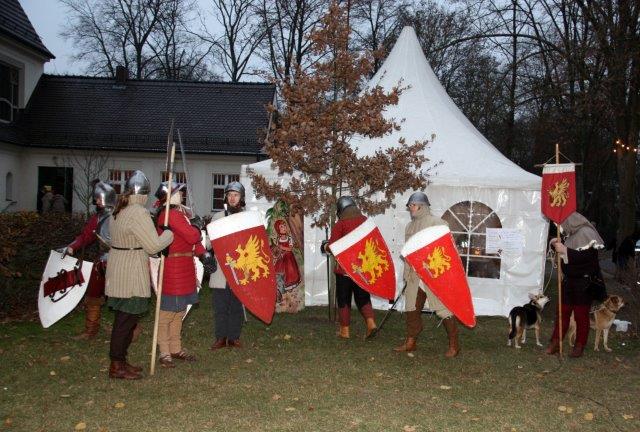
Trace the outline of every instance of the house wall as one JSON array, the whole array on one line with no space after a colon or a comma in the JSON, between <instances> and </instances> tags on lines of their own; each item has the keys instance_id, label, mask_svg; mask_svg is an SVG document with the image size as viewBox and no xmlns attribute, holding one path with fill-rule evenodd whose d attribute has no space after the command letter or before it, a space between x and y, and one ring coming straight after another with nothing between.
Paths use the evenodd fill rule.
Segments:
<instances>
[{"instance_id":1,"label":"house wall","mask_svg":"<svg viewBox=\"0 0 640 432\"><path fill-rule=\"evenodd\" d=\"M0 36L0 61L14 66L20 70L19 79L20 84L19 95L19 108L24 108L27 104L40 78L44 71L44 63L49 60L29 49L25 48L6 38Z\"/></svg>"},{"instance_id":2,"label":"house wall","mask_svg":"<svg viewBox=\"0 0 640 432\"><path fill-rule=\"evenodd\" d=\"M19 192L19 183L18 178L22 170L22 159L18 147L8 144L0 143L0 212L5 211L16 211L23 199ZM7 182L8 174L12 179L10 187L7 191Z\"/></svg>"},{"instance_id":3,"label":"house wall","mask_svg":"<svg viewBox=\"0 0 640 432\"><path fill-rule=\"evenodd\" d=\"M81 165L86 162L88 153L80 151L27 148L21 148L19 153L0 144L0 153L2 159L0 166L0 194L4 191L4 179L7 170L14 170L19 178L14 174L14 193L20 198L11 210L37 210L38 177L38 167L72 167L74 172L74 185L86 181ZM209 155L199 155L187 154L187 167L190 178L193 199L198 213L202 216L210 214L212 207L213 174L240 174L241 165L256 162L255 157L243 156ZM150 180L152 196L160 182L165 166L165 155L158 153L126 152L111 152L103 172L99 177L106 180L109 169L126 170L142 170ZM85 208L80 199L75 195L72 202L74 212L84 212ZM175 171L183 171L179 152L176 156ZM155 199L150 196L148 205L152 205ZM3 194L0 199L5 199Z\"/></svg>"}]
</instances>

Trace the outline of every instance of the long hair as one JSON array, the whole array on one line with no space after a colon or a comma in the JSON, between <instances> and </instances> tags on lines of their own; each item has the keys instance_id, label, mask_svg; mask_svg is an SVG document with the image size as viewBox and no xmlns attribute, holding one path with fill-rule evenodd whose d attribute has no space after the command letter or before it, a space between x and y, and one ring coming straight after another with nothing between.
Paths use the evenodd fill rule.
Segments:
<instances>
[{"instance_id":1,"label":"long hair","mask_svg":"<svg viewBox=\"0 0 640 432\"><path fill-rule=\"evenodd\" d=\"M126 191L118 196L118 200L112 214L114 218L115 219L118 213L129 204L129 198L132 193L132 191Z\"/></svg>"}]
</instances>

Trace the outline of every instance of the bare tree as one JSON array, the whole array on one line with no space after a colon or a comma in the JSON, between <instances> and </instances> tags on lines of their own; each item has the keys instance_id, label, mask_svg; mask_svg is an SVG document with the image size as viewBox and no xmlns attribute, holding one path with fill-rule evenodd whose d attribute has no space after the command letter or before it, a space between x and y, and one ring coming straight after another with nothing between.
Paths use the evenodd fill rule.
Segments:
<instances>
[{"instance_id":1,"label":"bare tree","mask_svg":"<svg viewBox=\"0 0 640 432\"><path fill-rule=\"evenodd\" d=\"M259 51L260 56L269 66L273 77L287 81L294 75L295 67L299 66L304 70L316 60L310 55L312 46L310 35L317 27L323 15L328 9L328 0L259 0L258 11L264 32L264 38Z\"/></svg>"},{"instance_id":2,"label":"bare tree","mask_svg":"<svg viewBox=\"0 0 640 432\"><path fill-rule=\"evenodd\" d=\"M93 150L80 151L70 150L65 152L65 154L61 159L63 167L72 167L74 171L73 193L84 206L86 216L89 216L92 203L93 203L93 180L100 178L105 173L105 169L110 159L110 154L99 150Z\"/></svg>"},{"instance_id":3,"label":"bare tree","mask_svg":"<svg viewBox=\"0 0 640 432\"><path fill-rule=\"evenodd\" d=\"M239 82L243 75L256 73L250 68L255 57L256 50L264 38L265 30L260 24L257 8L257 0L212 0L213 15L222 27L222 35L213 34L205 28L203 32L199 35L201 39L208 43L212 52L231 82Z\"/></svg>"}]
</instances>

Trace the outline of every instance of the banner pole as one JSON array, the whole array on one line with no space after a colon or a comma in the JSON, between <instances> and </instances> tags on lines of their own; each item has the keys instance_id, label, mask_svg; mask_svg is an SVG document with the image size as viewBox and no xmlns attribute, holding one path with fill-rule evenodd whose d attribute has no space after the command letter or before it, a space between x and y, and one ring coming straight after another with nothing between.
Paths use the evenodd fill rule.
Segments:
<instances>
[{"instance_id":1,"label":"banner pole","mask_svg":"<svg viewBox=\"0 0 640 432\"><path fill-rule=\"evenodd\" d=\"M557 256L557 276L558 298L558 319L559 341L559 357L562 361L563 355L563 337L562 314L562 279L561 258L560 254L556 254ZM555 148L556 152L555 158L556 164L560 164L560 156L559 145L557 142ZM556 223L557 238L557 242L561 242L560 229L560 224Z\"/></svg>"},{"instance_id":2,"label":"banner pole","mask_svg":"<svg viewBox=\"0 0 640 432\"><path fill-rule=\"evenodd\" d=\"M161 254L158 276L154 325L152 343L151 358L150 371L150 375L153 376L155 372L155 364L156 356L160 309L163 284L163 278L165 258L164 254ZM167 186L167 194L165 198L165 211L163 225L167 226L169 222L169 217L171 194L173 164L175 157L175 144L173 141L173 122L172 122L170 138L171 142Z\"/></svg>"}]
</instances>

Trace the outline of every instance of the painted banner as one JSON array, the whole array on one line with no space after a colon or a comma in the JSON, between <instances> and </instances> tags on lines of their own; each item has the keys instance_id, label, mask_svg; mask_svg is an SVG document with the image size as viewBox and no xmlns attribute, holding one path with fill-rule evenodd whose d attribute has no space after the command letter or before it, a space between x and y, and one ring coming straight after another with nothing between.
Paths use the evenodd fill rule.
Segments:
<instances>
[{"instance_id":1,"label":"painted banner","mask_svg":"<svg viewBox=\"0 0 640 432\"><path fill-rule=\"evenodd\" d=\"M546 164L543 169L542 176L542 192L541 209L543 214L555 223L560 224L577 209L575 164L571 163L565 164Z\"/></svg>"},{"instance_id":2,"label":"painted banner","mask_svg":"<svg viewBox=\"0 0 640 432\"><path fill-rule=\"evenodd\" d=\"M62 254L52 250L43 273L38 294L38 304L39 316L43 327L48 328L74 309L83 297L86 291L90 277L93 263L86 261L80 261L76 258L69 256L62 258Z\"/></svg>"},{"instance_id":3,"label":"painted banner","mask_svg":"<svg viewBox=\"0 0 640 432\"><path fill-rule=\"evenodd\" d=\"M338 263L355 283L369 293L390 300L394 298L396 287L394 264L389 249L382 236L380 231L371 218L367 219L352 231L328 246Z\"/></svg>"},{"instance_id":4,"label":"painted banner","mask_svg":"<svg viewBox=\"0 0 640 432\"><path fill-rule=\"evenodd\" d=\"M258 211L244 211L212 221L207 227L207 232L211 242L213 250L227 282L236 296L247 309L264 322L269 324L275 311L276 293L277 289L274 264L274 260L269 245L269 241L262 216Z\"/></svg>"},{"instance_id":5,"label":"painted banner","mask_svg":"<svg viewBox=\"0 0 640 432\"><path fill-rule=\"evenodd\" d=\"M409 238L402 249L401 254L407 263L412 267L434 295L464 324L469 327L473 327L476 323L475 314L469 287L462 262L459 256L452 236L448 226L438 225L420 231Z\"/></svg>"}]
</instances>

